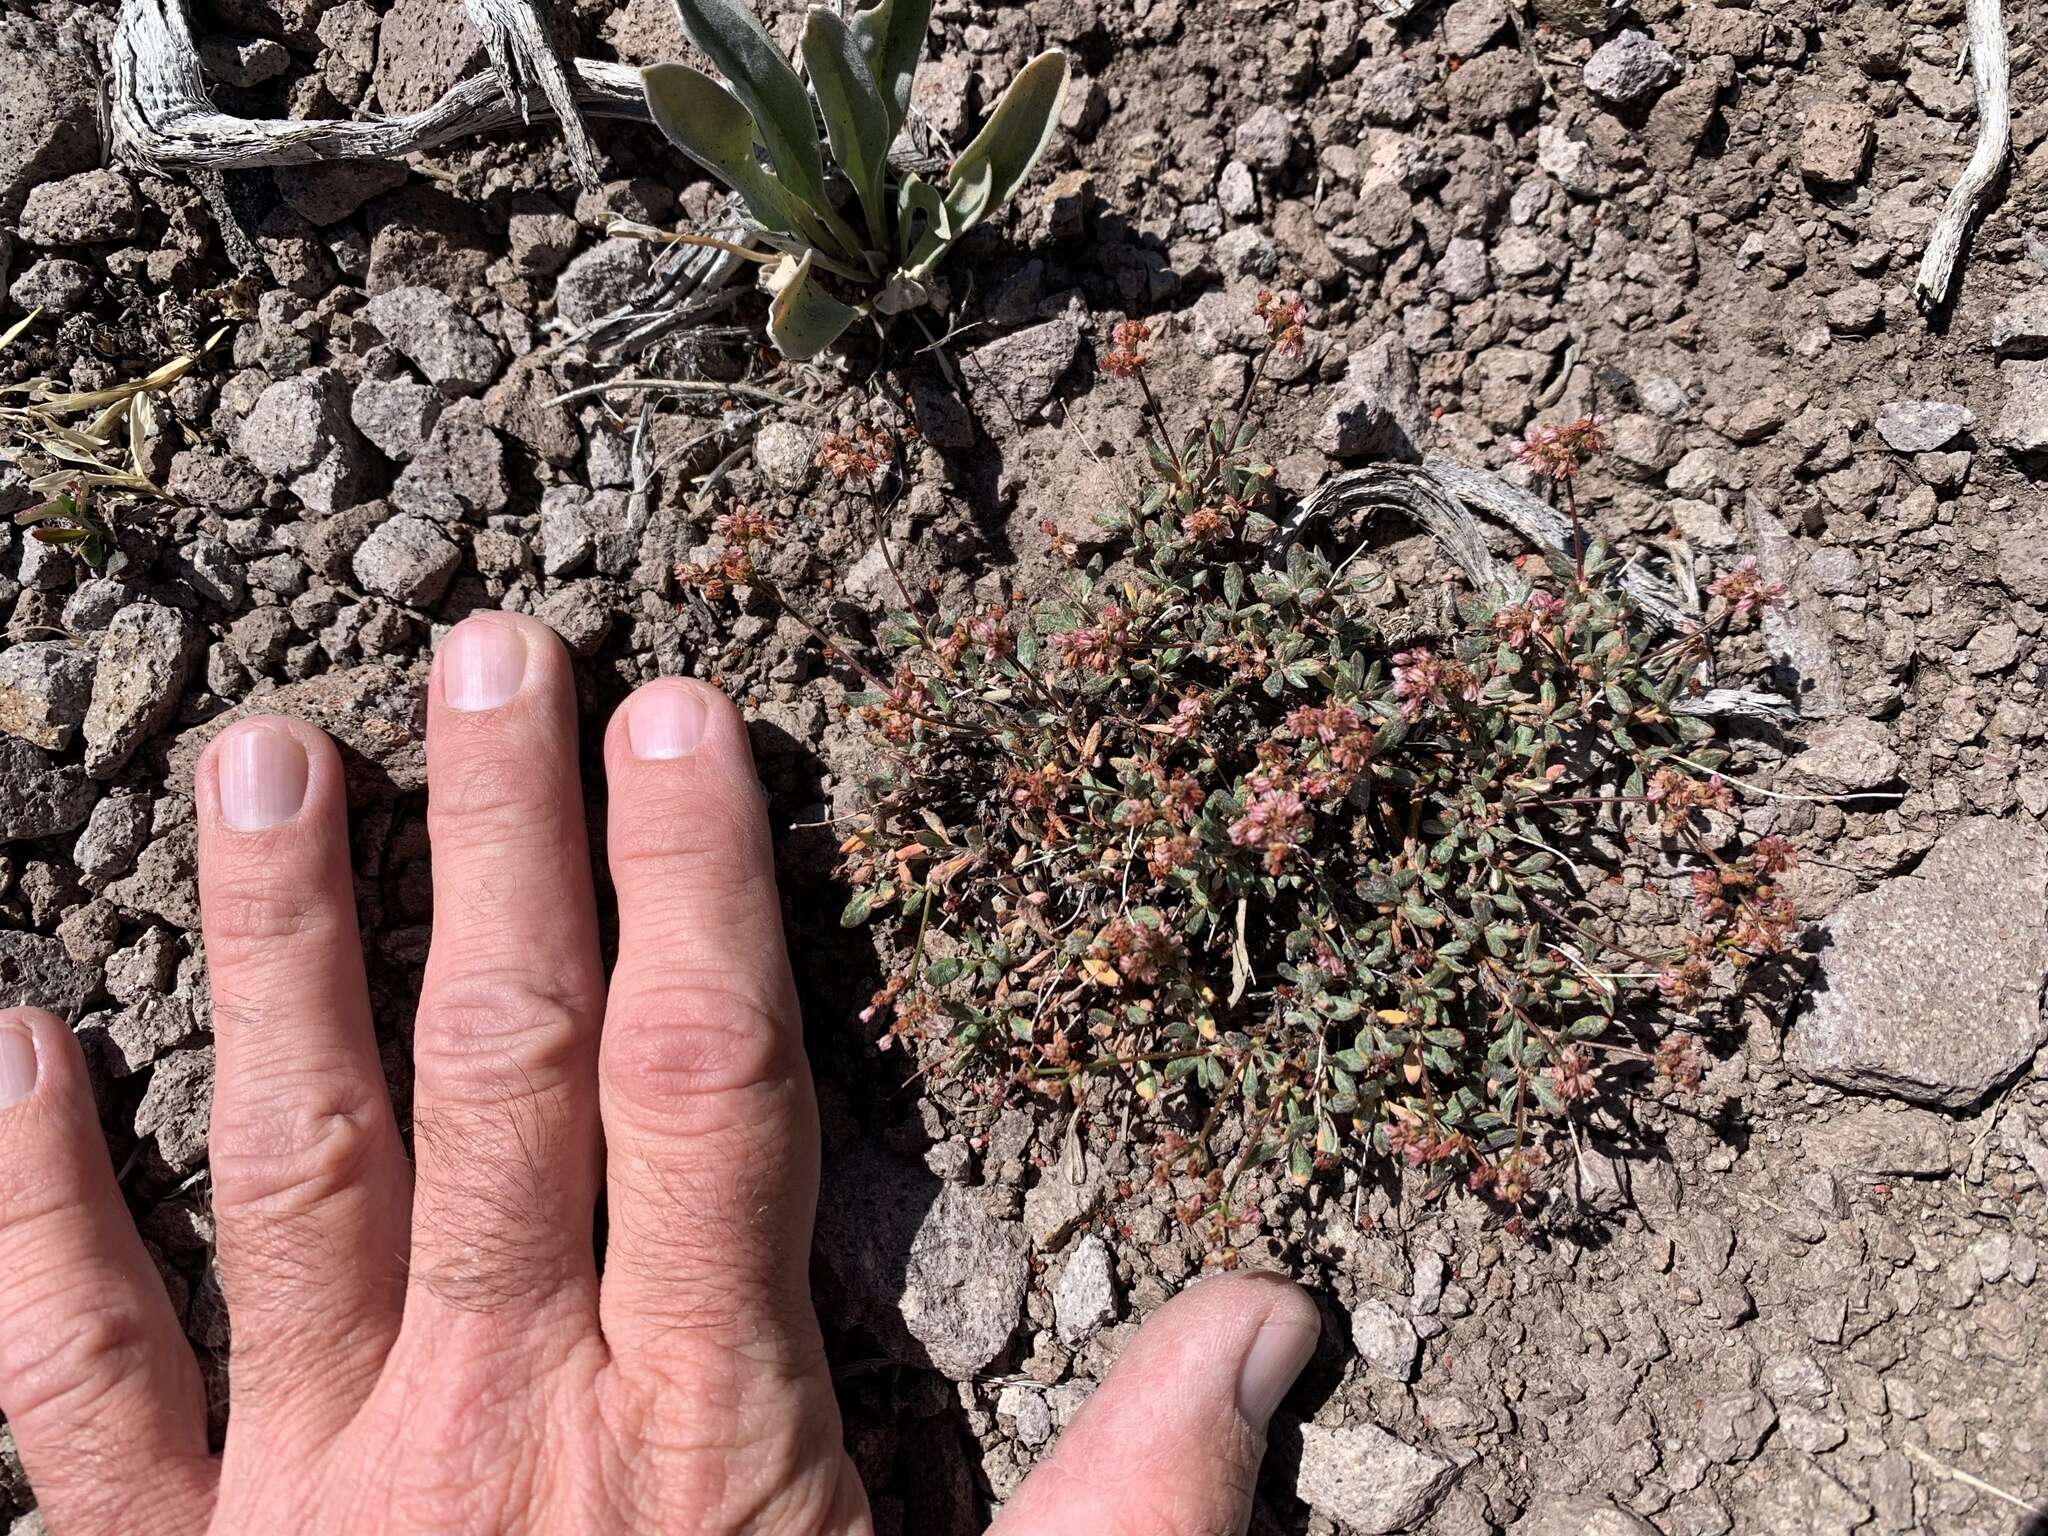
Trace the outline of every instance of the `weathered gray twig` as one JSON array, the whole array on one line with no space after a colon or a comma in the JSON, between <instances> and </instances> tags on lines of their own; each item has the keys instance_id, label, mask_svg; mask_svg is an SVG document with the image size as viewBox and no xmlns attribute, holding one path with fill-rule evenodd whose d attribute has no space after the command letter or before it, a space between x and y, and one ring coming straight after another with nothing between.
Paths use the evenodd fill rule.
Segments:
<instances>
[{"instance_id":1,"label":"weathered gray twig","mask_svg":"<svg viewBox=\"0 0 2048 1536\"><path fill-rule=\"evenodd\" d=\"M1961 250L1979 215L1984 198L2005 166L2011 143L2008 45L1999 0L1966 0L1967 44L1976 96L1978 128L1973 154L1952 190L1933 229L1915 281L1915 299L1924 312L1945 306L1953 293Z\"/></svg>"},{"instance_id":2,"label":"weathered gray twig","mask_svg":"<svg viewBox=\"0 0 2048 1536\"><path fill-rule=\"evenodd\" d=\"M391 159L490 130L517 125L544 108L519 84L490 71L461 81L433 104L415 113L358 119L258 120L220 112L209 99L185 0L124 0L111 47L113 79L112 116L115 144L126 159L162 170L222 170L311 163L347 158ZM555 64L574 104L595 115L647 120L637 71L616 63L581 59ZM517 17L531 0L469 0L472 12L505 18L500 40L525 33ZM551 91L545 111L557 111Z\"/></svg>"},{"instance_id":3,"label":"weathered gray twig","mask_svg":"<svg viewBox=\"0 0 2048 1536\"><path fill-rule=\"evenodd\" d=\"M545 18L535 0L466 0L466 12L484 39L486 50L510 100L519 108L522 121L530 123L536 107L551 111L559 122L571 163L580 182L587 187L600 186L602 175L599 154L582 121L573 86L555 48ZM543 101L535 101L536 88Z\"/></svg>"},{"instance_id":4,"label":"weathered gray twig","mask_svg":"<svg viewBox=\"0 0 2048 1536\"><path fill-rule=\"evenodd\" d=\"M1273 541L1274 559L1280 561L1311 525L1338 513L1368 517L1381 512L1396 512L1429 533L1476 586L1487 589L1502 584L1502 575L1468 506L1501 520L1554 561L1569 565L1570 526L1555 509L1487 471L1431 455L1422 466L1382 464L1333 476L1315 489L1281 524ZM1700 616L1689 608L1677 590L1641 568L1632 565L1621 567L1615 578L1648 619L1662 631L1683 631L1697 626ZM1674 710L1700 716L1738 716L1775 722L1792 713L1785 700L1774 694L1741 689L1710 689L1673 701Z\"/></svg>"}]
</instances>

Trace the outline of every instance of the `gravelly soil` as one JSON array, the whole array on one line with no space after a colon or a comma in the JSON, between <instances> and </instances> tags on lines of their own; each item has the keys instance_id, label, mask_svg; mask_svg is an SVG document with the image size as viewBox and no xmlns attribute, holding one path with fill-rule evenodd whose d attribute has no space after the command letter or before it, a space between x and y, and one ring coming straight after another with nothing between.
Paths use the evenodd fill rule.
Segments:
<instances>
[{"instance_id":1,"label":"gravelly soil","mask_svg":"<svg viewBox=\"0 0 2048 1536\"><path fill-rule=\"evenodd\" d=\"M1528 424L1602 413L1615 445L1580 484L1596 527L1626 545L1676 538L1704 580L1753 553L1791 592L1748 661L1804 718L1743 741L1749 824L1793 839L1819 963L1810 994L1735 1019L1697 1103L1603 1108L1532 1237L1370 1169L1269 1207L1269 1236L1243 1254L1316 1287L1327 1338L1276 1439L1255 1531L2039 1534L2014 1501L2048 1501L2048 1056L2039 1003L2048 956L2048 751L2039 717L2048 580L2048 109L2039 12L2012 13L2014 163L1945 315L1916 312L1911 272L1975 130L1959 0L1738 6L1453 0L1395 21L1354 0L945 3L917 100L955 144L1025 57L1056 44L1076 58L1063 136L1005 228L975 235L955 266L957 394L931 357L766 374L743 302L728 333L649 363L711 380L756 379L795 403L666 402L631 460L636 404L548 403L611 369L552 344L645 281L646 248L601 237L606 210L659 221L702 215L716 199L647 131L599 124L614 181L582 194L542 130L396 166L232 175L233 235L194 186L105 162L92 102L111 10L47 0L1 16L0 241L10 309L47 308L0 364L96 384L133 375L232 320L231 338L168 394L156 469L174 499L125 528L126 570L99 578L16 534L0 564L0 984L79 1021L125 1186L196 1342L216 1362L227 1344L202 1178L211 1046L192 877L191 760L240 706L303 712L353 748L360 908L401 1112L405 1035L429 920L416 693L433 636L479 606L538 612L573 645L590 720L659 672L714 677L747 704L770 792L829 1148L816 1269L855 1446L883 1531L965 1532L1014 1487L1138 1321L1204 1263L1115 1114L996 1112L876 1051L857 1016L880 972L866 938L837 929L830 824L862 762L836 677L764 599L733 621L676 595L669 571L710 536L705 474L798 527L771 574L852 631L889 593L866 504L821 488L810 458L825 427L911 419L920 442L887 533L914 583L1043 585L1052 569L1042 522L1080 538L1134 483L1135 409L1092 360L1117 318L1153 324L1158 389L1192 415L1243 388L1261 286L1309 300L1312 346L1278 374L1266 445L1294 493L1365 452L1423 448L1501 469ZM257 114L414 108L480 60L457 7L435 0L215 0L222 104ZM560 12L581 50L644 63L684 52L663 0L585 0ZM1431 573L1423 542L1398 538L1370 552L1409 591ZM8 1442L0 1440L0 1513L38 1530ZM0 470L0 508L28 504L19 476Z\"/></svg>"}]
</instances>

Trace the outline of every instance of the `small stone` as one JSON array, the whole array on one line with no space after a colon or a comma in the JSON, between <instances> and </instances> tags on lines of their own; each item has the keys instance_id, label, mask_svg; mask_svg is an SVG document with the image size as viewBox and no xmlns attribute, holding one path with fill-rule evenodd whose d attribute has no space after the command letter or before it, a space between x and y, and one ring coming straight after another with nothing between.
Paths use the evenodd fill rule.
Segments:
<instances>
[{"instance_id":1,"label":"small stone","mask_svg":"<svg viewBox=\"0 0 2048 1536\"><path fill-rule=\"evenodd\" d=\"M182 1173L198 1166L205 1158L215 1064L210 1046L176 1051L159 1059L151 1070L150 1079L134 1114L136 1134L153 1138L162 1160L171 1171Z\"/></svg>"},{"instance_id":2,"label":"small stone","mask_svg":"<svg viewBox=\"0 0 2048 1536\"><path fill-rule=\"evenodd\" d=\"M1334 459L1345 460L1367 457L1417 459L1427 417L1421 402L1413 359L1398 338L1384 336L1351 356L1344 378L1335 391L1314 437L1315 446Z\"/></svg>"},{"instance_id":3,"label":"small stone","mask_svg":"<svg viewBox=\"0 0 2048 1536\"><path fill-rule=\"evenodd\" d=\"M1624 30L1599 48L1591 57L1583 70L1583 81L1590 93L1615 106L1639 106L1652 100L1680 76L1678 62L1668 49L1640 30Z\"/></svg>"},{"instance_id":4,"label":"small stone","mask_svg":"<svg viewBox=\"0 0 2048 1536\"><path fill-rule=\"evenodd\" d=\"M401 161L354 160L292 167L281 167L275 172L280 193L290 208L314 228L325 229L350 217L372 198L405 184L409 171Z\"/></svg>"},{"instance_id":5,"label":"small stone","mask_svg":"<svg viewBox=\"0 0 2048 1536\"><path fill-rule=\"evenodd\" d=\"M1992 441L2016 454L2027 455L2048 452L2048 361L2007 362L2002 368L2007 384L2007 394L2000 417L1992 432Z\"/></svg>"},{"instance_id":6,"label":"small stone","mask_svg":"<svg viewBox=\"0 0 2048 1536\"><path fill-rule=\"evenodd\" d=\"M1452 56L1463 59L1476 56L1486 49L1508 25L1509 19L1501 0L1454 0L1445 9L1440 23L1444 46Z\"/></svg>"},{"instance_id":7,"label":"small stone","mask_svg":"<svg viewBox=\"0 0 2048 1536\"><path fill-rule=\"evenodd\" d=\"M84 828L73 847L72 857L87 885L97 885L127 874L150 837L152 808L145 794L108 794L94 806Z\"/></svg>"},{"instance_id":8,"label":"small stone","mask_svg":"<svg viewBox=\"0 0 2048 1536\"><path fill-rule=\"evenodd\" d=\"M13 14L0 16L0 213L12 215L24 195L38 185L92 169L101 162L100 88L88 49L63 45L47 27L15 8Z\"/></svg>"},{"instance_id":9,"label":"small stone","mask_svg":"<svg viewBox=\"0 0 2048 1536\"><path fill-rule=\"evenodd\" d=\"M1285 112L1275 105L1268 104L1259 108L1237 127L1232 138L1232 145L1237 157L1253 168L1275 173L1284 168L1293 157L1295 146L1293 125Z\"/></svg>"},{"instance_id":10,"label":"small stone","mask_svg":"<svg viewBox=\"0 0 2048 1536\"><path fill-rule=\"evenodd\" d=\"M1820 932L1816 978L1785 1041L1785 1061L1794 1071L1838 1087L1955 1110L1971 1107L2023 1070L2048 1039L2039 999L2048 971L2048 836L2031 821L1979 817L1956 824L1927 853L1917 869L1846 901Z\"/></svg>"},{"instance_id":11,"label":"small stone","mask_svg":"<svg viewBox=\"0 0 2048 1536\"><path fill-rule=\"evenodd\" d=\"M1361 1536L1386 1536L1415 1529L1456 1479L1459 1471L1455 1463L1409 1444L1367 1422L1337 1427L1308 1423L1301 1427L1301 1450L1295 1488L1296 1496L1319 1514L1341 1522Z\"/></svg>"},{"instance_id":12,"label":"small stone","mask_svg":"<svg viewBox=\"0 0 2048 1536\"><path fill-rule=\"evenodd\" d=\"M83 721L85 771L93 778L105 780L117 774L137 749L175 714L191 671L202 652L200 638L191 622L180 612L151 602L129 604L113 617L101 642L89 706Z\"/></svg>"},{"instance_id":13,"label":"small stone","mask_svg":"<svg viewBox=\"0 0 2048 1536\"><path fill-rule=\"evenodd\" d=\"M1057 1163L1041 1172L1036 1184L1026 1193L1023 1213L1025 1229L1038 1252L1049 1252L1057 1248L1074 1228L1094 1214L1106 1193L1101 1175L1090 1168L1084 1148L1077 1143L1070 1146Z\"/></svg>"},{"instance_id":14,"label":"small stone","mask_svg":"<svg viewBox=\"0 0 2048 1536\"><path fill-rule=\"evenodd\" d=\"M1353 1345L1363 1363L1377 1374L1389 1380L1403 1382L1414 1381L1422 1350L1422 1342L1414 1326L1402 1312L1386 1301L1376 1298L1360 1303L1350 1314Z\"/></svg>"},{"instance_id":15,"label":"small stone","mask_svg":"<svg viewBox=\"0 0 2048 1536\"><path fill-rule=\"evenodd\" d=\"M11 929L0 931L0 1007L30 1006L45 1009L74 1020L101 988L94 968L73 959L60 939Z\"/></svg>"},{"instance_id":16,"label":"small stone","mask_svg":"<svg viewBox=\"0 0 2048 1536\"><path fill-rule=\"evenodd\" d=\"M444 411L422 449L399 476L390 498L399 508L448 522L482 518L505 509L511 496L502 441L482 419L480 402L463 402Z\"/></svg>"},{"instance_id":17,"label":"small stone","mask_svg":"<svg viewBox=\"0 0 2048 1536\"><path fill-rule=\"evenodd\" d=\"M444 397L436 387L410 379L366 379L357 384L351 398L350 415L357 430L385 456L402 463L412 460L424 445L443 407Z\"/></svg>"},{"instance_id":18,"label":"small stone","mask_svg":"<svg viewBox=\"0 0 2048 1536\"><path fill-rule=\"evenodd\" d=\"M1216 185L1217 200L1224 213L1232 219L1246 219L1256 216L1258 209L1258 197L1255 179L1250 167L1242 160L1233 159L1224 166Z\"/></svg>"},{"instance_id":19,"label":"small stone","mask_svg":"<svg viewBox=\"0 0 2048 1536\"><path fill-rule=\"evenodd\" d=\"M370 534L357 549L352 564L357 579L366 590L416 608L428 608L438 602L461 563L461 553L434 522L422 517L403 514L391 518Z\"/></svg>"},{"instance_id":20,"label":"small stone","mask_svg":"<svg viewBox=\"0 0 2048 1536\"><path fill-rule=\"evenodd\" d=\"M524 445L536 458L562 468L577 464L582 457L582 437L568 408L555 402L562 389L543 367L533 359L520 359L484 396L484 420L502 435Z\"/></svg>"},{"instance_id":21,"label":"small stone","mask_svg":"<svg viewBox=\"0 0 2048 1536\"><path fill-rule=\"evenodd\" d=\"M1052 1437L1053 1423L1045 1392L1035 1387L1019 1383L1013 1383L1004 1387L997 1396L996 1411L998 1417L1010 1421L1014 1435L1021 1444L1033 1449L1045 1445Z\"/></svg>"},{"instance_id":22,"label":"small stone","mask_svg":"<svg viewBox=\"0 0 2048 1536\"><path fill-rule=\"evenodd\" d=\"M535 609L535 616L555 631L575 656L588 657L596 654L610 630L617 604L616 595L610 584L602 580L587 579L569 583L547 596Z\"/></svg>"},{"instance_id":23,"label":"small stone","mask_svg":"<svg viewBox=\"0 0 2048 1536\"><path fill-rule=\"evenodd\" d=\"M1992 318L1989 335L1993 348L2000 356L2030 358L2048 355L2048 293L2029 293L2014 301Z\"/></svg>"},{"instance_id":24,"label":"small stone","mask_svg":"<svg viewBox=\"0 0 2048 1536\"><path fill-rule=\"evenodd\" d=\"M1071 1347L1079 1345L1100 1329L1116 1321L1118 1312L1113 1259L1103 1239L1091 1233L1081 1239L1070 1255L1052 1294L1056 1329L1061 1341Z\"/></svg>"},{"instance_id":25,"label":"small stone","mask_svg":"<svg viewBox=\"0 0 2048 1536\"><path fill-rule=\"evenodd\" d=\"M28 243L44 246L85 245L133 238L139 227L141 206L131 182L117 171L101 169L37 185L29 194L20 213L19 234Z\"/></svg>"},{"instance_id":26,"label":"small stone","mask_svg":"<svg viewBox=\"0 0 2048 1536\"><path fill-rule=\"evenodd\" d=\"M9 290L9 298L21 310L30 311L40 308L54 314L66 314L85 307L97 282L92 269L74 260L48 255L22 271L14 280Z\"/></svg>"},{"instance_id":27,"label":"small stone","mask_svg":"<svg viewBox=\"0 0 2048 1536\"><path fill-rule=\"evenodd\" d=\"M93 1065L110 1077L120 1080L147 1068L199 1032L189 1001L181 996L147 998L123 1008L88 1014L79 1021L76 1032Z\"/></svg>"},{"instance_id":28,"label":"small stone","mask_svg":"<svg viewBox=\"0 0 2048 1536\"><path fill-rule=\"evenodd\" d=\"M44 838L76 830L85 823L93 808L96 791L83 769L13 736L0 735L0 843Z\"/></svg>"},{"instance_id":29,"label":"small stone","mask_svg":"<svg viewBox=\"0 0 2048 1536\"><path fill-rule=\"evenodd\" d=\"M817 448L815 437L811 432L791 422L775 421L762 425L756 435L754 445L755 464L764 479L775 489L792 493L802 492L811 477Z\"/></svg>"},{"instance_id":30,"label":"small stone","mask_svg":"<svg viewBox=\"0 0 2048 1536\"><path fill-rule=\"evenodd\" d=\"M1974 425L1974 414L1963 404L1931 400L1889 401L1880 406L1876 419L1876 431L1893 450L1903 453L1920 453L1940 450Z\"/></svg>"},{"instance_id":31,"label":"small stone","mask_svg":"<svg viewBox=\"0 0 2048 1536\"><path fill-rule=\"evenodd\" d=\"M1808 736L1809 746L1790 763L1792 770L1807 778L1850 792L1873 790L1896 780L1901 762L1884 725L1866 719L1847 717L1815 726Z\"/></svg>"},{"instance_id":32,"label":"small stone","mask_svg":"<svg viewBox=\"0 0 2048 1536\"><path fill-rule=\"evenodd\" d=\"M1751 1390L1722 1394L1708 1399L1700 1412L1699 1448L1709 1461L1723 1465L1751 1459L1756 1455L1777 1421L1776 1408L1759 1392Z\"/></svg>"},{"instance_id":33,"label":"small stone","mask_svg":"<svg viewBox=\"0 0 2048 1536\"><path fill-rule=\"evenodd\" d=\"M1052 397L1059 382L1079 354L1082 333L1079 321L1069 313L991 341L966 355L963 370L973 402L986 427L993 432L1007 432L1036 416Z\"/></svg>"},{"instance_id":34,"label":"small stone","mask_svg":"<svg viewBox=\"0 0 2048 1536\"><path fill-rule=\"evenodd\" d=\"M168 751L165 782L175 793L190 797L197 760L207 745L234 724L253 715L273 713L303 720L332 736L340 746L351 806L382 805L425 787L424 705L418 677L393 664L374 663L325 673L260 695L179 734Z\"/></svg>"},{"instance_id":35,"label":"small stone","mask_svg":"<svg viewBox=\"0 0 2048 1536\"><path fill-rule=\"evenodd\" d=\"M505 353L473 317L440 289L423 286L404 286L387 290L371 299L362 312L365 319L444 393L452 395L474 394L486 388L505 366Z\"/></svg>"},{"instance_id":36,"label":"small stone","mask_svg":"<svg viewBox=\"0 0 2048 1536\"><path fill-rule=\"evenodd\" d=\"M20 642L0 652L0 731L51 751L67 747L83 720L90 697L94 667L93 653L62 641Z\"/></svg>"},{"instance_id":37,"label":"small stone","mask_svg":"<svg viewBox=\"0 0 2048 1536\"><path fill-rule=\"evenodd\" d=\"M1803 176L1819 185L1833 187L1849 186L1862 178L1868 165L1874 144L1874 113L1861 103L1822 98L1810 104L1800 140L1800 165Z\"/></svg>"},{"instance_id":38,"label":"small stone","mask_svg":"<svg viewBox=\"0 0 2048 1536\"><path fill-rule=\"evenodd\" d=\"M1603 1497L1540 1495L1536 1503L1509 1528L1508 1536L1659 1536L1657 1526Z\"/></svg>"}]
</instances>

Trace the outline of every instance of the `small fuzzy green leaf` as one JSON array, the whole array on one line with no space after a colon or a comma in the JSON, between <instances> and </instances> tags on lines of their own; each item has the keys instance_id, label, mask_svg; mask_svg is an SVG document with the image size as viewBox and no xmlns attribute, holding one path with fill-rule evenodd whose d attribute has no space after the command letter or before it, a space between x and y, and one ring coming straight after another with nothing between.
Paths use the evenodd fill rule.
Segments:
<instances>
[{"instance_id":1,"label":"small fuzzy green leaf","mask_svg":"<svg viewBox=\"0 0 2048 1536\"><path fill-rule=\"evenodd\" d=\"M842 927L851 928L859 927L867 921L871 914L875 899L873 890L863 889L856 892L843 909L840 920Z\"/></svg>"},{"instance_id":2,"label":"small fuzzy green leaf","mask_svg":"<svg viewBox=\"0 0 2048 1536\"><path fill-rule=\"evenodd\" d=\"M807 251L771 304L767 326L770 338L784 356L799 363L815 356L835 341L859 315L857 311L829 295L813 275L814 255Z\"/></svg>"},{"instance_id":3,"label":"small fuzzy green leaf","mask_svg":"<svg viewBox=\"0 0 2048 1536\"><path fill-rule=\"evenodd\" d=\"M893 134L885 107L858 40L834 12L821 6L810 8L800 47L824 121L832 155L853 185L865 216L871 244L877 251L888 248L887 206L884 192L888 150Z\"/></svg>"},{"instance_id":4,"label":"small fuzzy green leaf","mask_svg":"<svg viewBox=\"0 0 2048 1536\"><path fill-rule=\"evenodd\" d=\"M684 32L726 78L736 96L750 111L778 175L788 188L815 209L827 208L822 159L809 97L800 78L751 12L738 0L675 0Z\"/></svg>"},{"instance_id":5,"label":"small fuzzy green leaf","mask_svg":"<svg viewBox=\"0 0 2048 1536\"><path fill-rule=\"evenodd\" d=\"M891 140L901 130L908 113L913 83L929 24L933 0L880 0L879 4L856 14L850 25L859 42L888 113Z\"/></svg>"},{"instance_id":6,"label":"small fuzzy green leaf","mask_svg":"<svg viewBox=\"0 0 2048 1536\"><path fill-rule=\"evenodd\" d=\"M928 182L913 173L904 177L898 188L897 219L899 252L904 272L917 277L928 270L952 243L954 230L952 214L940 192Z\"/></svg>"},{"instance_id":7,"label":"small fuzzy green leaf","mask_svg":"<svg viewBox=\"0 0 2048 1536\"><path fill-rule=\"evenodd\" d=\"M1011 197L1041 156L1057 122L1068 81L1068 60L1059 50L1046 51L1029 62L1013 80L980 133L954 163L949 180L948 206L953 207L962 232ZM955 189L962 193L961 201L955 201Z\"/></svg>"},{"instance_id":8,"label":"small fuzzy green leaf","mask_svg":"<svg viewBox=\"0 0 2048 1536\"><path fill-rule=\"evenodd\" d=\"M928 984L935 987L943 987L954 981L961 975L964 968L962 962L956 958L948 957L931 962L925 969L925 979Z\"/></svg>"}]
</instances>

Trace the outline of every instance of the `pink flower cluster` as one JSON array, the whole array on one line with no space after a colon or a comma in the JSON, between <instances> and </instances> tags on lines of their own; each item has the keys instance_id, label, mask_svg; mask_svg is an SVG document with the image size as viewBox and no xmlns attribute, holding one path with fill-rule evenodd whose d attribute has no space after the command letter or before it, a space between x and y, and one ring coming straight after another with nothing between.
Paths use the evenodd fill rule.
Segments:
<instances>
[{"instance_id":1,"label":"pink flower cluster","mask_svg":"<svg viewBox=\"0 0 2048 1536\"><path fill-rule=\"evenodd\" d=\"M1247 782L1252 795L1242 814L1230 826L1227 834L1235 847L1264 849L1264 866L1269 874L1279 875L1312 821L1311 812L1302 795L1277 768L1267 764L1252 773Z\"/></svg>"},{"instance_id":2,"label":"pink flower cluster","mask_svg":"<svg viewBox=\"0 0 2048 1536\"><path fill-rule=\"evenodd\" d=\"M1477 682L1468 668L1457 662L1444 659L1427 649L1419 648L1395 654L1391 659L1394 684L1393 691L1405 719L1413 723L1429 710L1457 698L1470 702L1477 699Z\"/></svg>"}]
</instances>

